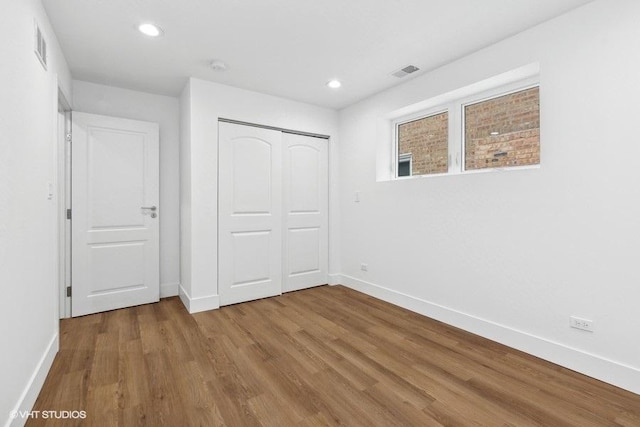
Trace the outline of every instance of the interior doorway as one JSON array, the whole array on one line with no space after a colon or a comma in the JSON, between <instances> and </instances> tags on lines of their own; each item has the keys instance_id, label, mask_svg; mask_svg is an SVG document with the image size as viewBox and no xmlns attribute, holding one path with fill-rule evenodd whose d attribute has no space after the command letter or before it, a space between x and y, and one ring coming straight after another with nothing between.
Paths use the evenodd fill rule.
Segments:
<instances>
[{"instance_id":1,"label":"interior doorway","mask_svg":"<svg viewBox=\"0 0 640 427\"><path fill-rule=\"evenodd\" d=\"M159 170L159 127L154 123L71 111L60 108L58 119L59 194L64 196L59 204L60 281L60 317L72 317L159 301Z\"/></svg>"}]
</instances>

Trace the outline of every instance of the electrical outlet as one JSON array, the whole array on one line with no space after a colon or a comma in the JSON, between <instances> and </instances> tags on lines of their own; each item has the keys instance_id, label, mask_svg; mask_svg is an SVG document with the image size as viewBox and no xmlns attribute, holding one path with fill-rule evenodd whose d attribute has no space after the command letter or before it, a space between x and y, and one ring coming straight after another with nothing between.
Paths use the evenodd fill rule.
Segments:
<instances>
[{"instance_id":1,"label":"electrical outlet","mask_svg":"<svg viewBox=\"0 0 640 427\"><path fill-rule=\"evenodd\" d=\"M360 269L363 271L368 271L368 264L364 263L361 263Z\"/></svg>"},{"instance_id":2,"label":"electrical outlet","mask_svg":"<svg viewBox=\"0 0 640 427\"><path fill-rule=\"evenodd\" d=\"M581 318L574 316L570 316L570 326L573 328L579 329L591 332L595 331L594 330L594 322L591 320Z\"/></svg>"}]
</instances>

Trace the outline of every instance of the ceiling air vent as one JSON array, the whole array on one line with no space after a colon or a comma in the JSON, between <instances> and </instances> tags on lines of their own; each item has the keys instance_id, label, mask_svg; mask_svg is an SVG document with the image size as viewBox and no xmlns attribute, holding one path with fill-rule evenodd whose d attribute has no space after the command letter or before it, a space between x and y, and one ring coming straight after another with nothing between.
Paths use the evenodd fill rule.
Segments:
<instances>
[{"instance_id":1,"label":"ceiling air vent","mask_svg":"<svg viewBox=\"0 0 640 427\"><path fill-rule=\"evenodd\" d=\"M409 65L405 67L392 73L392 75L398 78L402 78L406 76L419 70L419 68L415 66L411 65Z\"/></svg>"},{"instance_id":2,"label":"ceiling air vent","mask_svg":"<svg viewBox=\"0 0 640 427\"><path fill-rule=\"evenodd\" d=\"M34 51L36 55L40 61L45 70L47 69L47 45L46 41L38 24L34 20L35 34L35 42Z\"/></svg>"}]
</instances>

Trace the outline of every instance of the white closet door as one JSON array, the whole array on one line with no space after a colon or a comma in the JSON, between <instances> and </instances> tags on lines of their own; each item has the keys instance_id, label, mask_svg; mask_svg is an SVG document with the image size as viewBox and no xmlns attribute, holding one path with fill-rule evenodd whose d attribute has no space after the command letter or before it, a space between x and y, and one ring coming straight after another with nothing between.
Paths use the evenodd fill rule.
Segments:
<instances>
[{"instance_id":1,"label":"white closet door","mask_svg":"<svg viewBox=\"0 0 640 427\"><path fill-rule=\"evenodd\" d=\"M284 215L285 226L283 267L284 271L284 292L293 291L327 283L328 273L328 140L321 138L285 133L283 137L283 149Z\"/></svg>"},{"instance_id":2,"label":"white closet door","mask_svg":"<svg viewBox=\"0 0 640 427\"><path fill-rule=\"evenodd\" d=\"M282 135L280 131L220 122L219 129L219 290L221 306L281 294L282 287Z\"/></svg>"},{"instance_id":3,"label":"white closet door","mask_svg":"<svg viewBox=\"0 0 640 427\"><path fill-rule=\"evenodd\" d=\"M159 200L159 133L157 124L90 114L73 112L72 171L72 315L76 316L158 301L159 297L159 221L157 208Z\"/></svg>"}]
</instances>

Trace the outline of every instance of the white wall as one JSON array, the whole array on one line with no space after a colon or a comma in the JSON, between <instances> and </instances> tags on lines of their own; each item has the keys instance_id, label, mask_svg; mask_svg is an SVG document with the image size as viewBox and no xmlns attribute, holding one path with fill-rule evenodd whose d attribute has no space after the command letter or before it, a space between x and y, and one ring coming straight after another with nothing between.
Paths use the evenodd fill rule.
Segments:
<instances>
[{"instance_id":1,"label":"white wall","mask_svg":"<svg viewBox=\"0 0 640 427\"><path fill-rule=\"evenodd\" d=\"M191 313L218 307L217 268L217 166L218 118L224 118L331 136L330 145L330 164L337 153L337 113L332 110L191 78L182 96L183 127L188 127L190 131L183 130L181 175L182 179L182 260L183 284L180 291L182 299ZM338 243L335 224L337 216L337 199L330 196L330 250L333 255L330 259L330 272L339 272ZM330 181L335 190L337 171L334 167L330 172Z\"/></svg>"},{"instance_id":2,"label":"white wall","mask_svg":"<svg viewBox=\"0 0 640 427\"><path fill-rule=\"evenodd\" d=\"M180 159L180 267L181 275L180 279L182 292L180 297L185 301L184 290L191 290L191 276L191 247L192 243L191 236L192 231L191 224L191 194L192 190L191 181L191 170L190 166L191 158L191 88L189 82L185 87L180 98L180 151L179 155Z\"/></svg>"},{"instance_id":3,"label":"white wall","mask_svg":"<svg viewBox=\"0 0 640 427\"><path fill-rule=\"evenodd\" d=\"M67 99L71 99L71 83L69 71L40 2L36 0L4 0L0 17L0 80L2 84L2 101L0 105L0 281L3 291L0 308L0 336L2 340L0 355L0 424L11 425L10 411L31 409L58 348L58 323L57 256L56 248L57 222L56 198L47 200L48 182L55 185L57 172L55 164L58 82ZM45 72L34 53L34 17L38 22L48 43L49 67ZM22 425L25 420L15 419L13 425Z\"/></svg>"},{"instance_id":4,"label":"white wall","mask_svg":"<svg viewBox=\"0 0 640 427\"><path fill-rule=\"evenodd\" d=\"M158 123L160 128L160 203L159 208L160 230L160 269L161 297L177 295L180 278L179 247L180 220L179 211L179 170L180 104L177 98L152 94L74 80L73 85L73 102L74 110L79 111Z\"/></svg>"},{"instance_id":5,"label":"white wall","mask_svg":"<svg viewBox=\"0 0 640 427\"><path fill-rule=\"evenodd\" d=\"M640 38L640 2L633 0L601 0L546 23L350 107L340 112L341 238L343 280L345 284L622 387L640 394L640 347L638 343L640 290L640 271L637 267L640 236L640 148L637 125L640 114L640 56L637 49ZM392 111L533 62L540 63L541 103L541 169L376 182L376 146L380 120ZM569 328L570 314L595 320L594 334ZM361 203L354 203L354 192L361 191ZM368 262L368 273L360 270L360 262Z\"/></svg>"}]
</instances>

